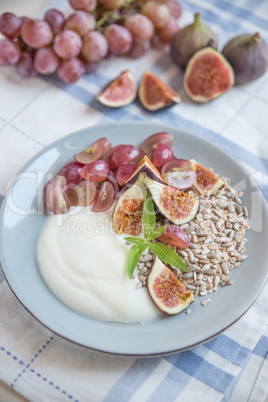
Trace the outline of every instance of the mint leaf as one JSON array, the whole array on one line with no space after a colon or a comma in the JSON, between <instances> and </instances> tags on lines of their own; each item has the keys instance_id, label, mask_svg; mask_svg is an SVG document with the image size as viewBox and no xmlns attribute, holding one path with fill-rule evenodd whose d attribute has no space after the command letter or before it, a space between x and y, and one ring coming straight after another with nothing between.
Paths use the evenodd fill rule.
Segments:
<instances>
[{"instance_id":1,"label":"mint leaf","mask_svg":"<svg viewBox=\"0 0 268 402\"><path fill-rule=\"evenodd\" d=\"M143 239L136 237L125 237L124 240L130 243L141 244L145 244L145 243L144 239Z\"/></svg>"},{"instance_id":2,"label":"mint leaf","mask_svg":"<svg viewBox=\"0 0 268 402\"><path fill-rule=\"evenodd\" d=\"M170 265L179 269L185 272L189 272L189 271L184 262L178 255L176 252L166 245L160 242L155 243L149 242L148 245L151 250L162 262L170 264Z\"/></svg>"},{"instance_id":3,"label":"mint leaf","mask_svg":"<svg viewBox=\"0 0 268 402\"><path fill-rule=\"evenodd\" d=\"M143 209L142 216L142 227L143 233L145 238L148 239L151 234L154 230L155 228L156 220L154 206L153 202L150 195L149 191L147 191L147 193Z\"/></svg>"},{"instance_id":4,"label":"mint leaf","mask_svg":"<svg viewBox=\"0 0 268 402\"><path fill-rule=\"evenodd\" d=\"M127 268L128 276L130 279L132 275L142 254L146 249L147 248L147 244L143 243L145 244L134 244L130 249L127 260Z\"/></svg>"},{"instance_id":5,"label":"mint leaf","mask_svg":"<svg viewBox=\"0 0 268 402\"><path fill-rule=\"evenodd\" d=\"M159 227L158 229L154 230L152 234L150 236L148 240L150 240L155 239L159 237L163 234L165 230L168 225L164 225L166 226Z\"/></svg>"}]
</instances>

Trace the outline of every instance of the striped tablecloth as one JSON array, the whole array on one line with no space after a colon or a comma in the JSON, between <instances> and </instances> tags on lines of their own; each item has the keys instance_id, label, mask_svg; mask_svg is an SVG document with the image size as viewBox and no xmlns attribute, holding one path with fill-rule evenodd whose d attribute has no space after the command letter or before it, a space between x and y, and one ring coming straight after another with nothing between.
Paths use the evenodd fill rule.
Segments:
<instances>
[{"instance_id":1,"label":"striped tablecloth","mask_svg":"<svg viewBox=\"0 0 268 402\"><path fill-rule=\"evenodd\" d=\"M268 74L248 85L236 87L217 100L205 105L192 104L182 89L182 74L172 62L165 49L154 49L141 59L131 60L121 57L103 61L97 72L85 77L73 85L65 86L55 77L44 78L39 76L29 79L21 79L12 68L0 68L0 134L1 138L0 155L0 193L2 198L11 179L31 157L55 140L79 129L105 122L143 120L168 123L193 132L215 143L242 163L259 182L265 197L268 198ZM162 401L242 401L259 402L264 401L268 394L268 331L267 327L268 309L268 289L267 285L251 309L234 325L211 341L184 352L167 356L152 358L123 358L102 354L77 346L55 335L34 319L19 303L0 274L0 378L31 401ZM193 20L193 13L200 12L203 18L218 34L220 48L233 36L246 32L259 32L268 43L268 2L264 0L180 0L184 11L180 23L182 27ZM126 68L130 68L138 82L145 68L149 69L177 90L182 95L182 103L168 110L151 114L142 109L137 101L122 109L108 110L96 102L95 97L98 91L111 79ZM46 8L57 7L68 13L70 10L64 0L51 0Z\"/></svg>"}]
</instances>

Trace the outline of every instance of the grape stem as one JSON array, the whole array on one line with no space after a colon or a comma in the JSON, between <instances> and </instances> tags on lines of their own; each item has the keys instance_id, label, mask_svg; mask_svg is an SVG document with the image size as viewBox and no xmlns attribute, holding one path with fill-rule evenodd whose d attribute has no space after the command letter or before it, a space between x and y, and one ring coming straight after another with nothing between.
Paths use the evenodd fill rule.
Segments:
<instances>
[{"instance_id":1,"label":"grape stem","mask_svg":"<svg viewBox=\"0 0 268 402\"><path fill-rule=\"evenodd\" d=\"M119 15L114 13L114 10L110 10L112 11L108 11L104 12L102 17L97 21L96 26L97 29L101 28L109 19L109 18L113 18L115 20L125 19L126 17L123 15ZM131 5L131 3L137 3L137 0L124 0L121 5L121 7L127 7ZM133 12L135 13L136 11L134 10ZM142 2L141 3L142 5Z\"/></svg>"}]
</instances>

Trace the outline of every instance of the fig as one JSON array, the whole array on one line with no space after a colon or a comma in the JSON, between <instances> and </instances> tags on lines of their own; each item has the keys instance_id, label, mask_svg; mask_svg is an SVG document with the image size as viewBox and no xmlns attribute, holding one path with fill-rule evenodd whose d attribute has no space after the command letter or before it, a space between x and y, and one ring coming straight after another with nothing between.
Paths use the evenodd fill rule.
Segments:
<instances>
[{"instance_id":1,"label":"fig","mask_svg":"<svg viewBox=\"0 0 268 402\"><path fill-rule=\"evenodd\" d=\"M138 95L140 101L144 108L150 111L156 111L164 108L168 108L173 106L181 101L181 99L178 93L148 70L145 70L143 76L139 85Z\"/></svg>"},{"instance_id":2,"label":"fig","mask_svg":"<svg viewBox=\"0 0 268 402\"><path fill-rule=\"evenodd\" d=\"M198 210L199 205L199 201L185 193L175 188L155 181L149 178L146 174L142 173L140 176L150 193L154 202L161 213L168 219L173 223L177 225L181 225L190 221L194 218Z\"/></svg>"},{"instance_id":3,"label":"fig","mask_svg":"<svg viewBox=\"0 0 268 402\"><path fill-rule=\"evenodd\" d=\"M115 208L113 215L113 221L116 233L121 234L128 234L132 236L139 236L142 232L142 214L143 208L147 193L147 189L140 178L132 185L132 186L122 193L117 202Z\"/></svg>"},{"instance_id":4,"label":"fig","mask_svg":"<svg viewBox=\"0 0 268 402\"><path fill-rule=\"evenodd\" d=\"M188 25L176 32L172 39L170 47L171 55L172 58L177 65L183 69L185 69L190 59L194 53L204 47L210 46L215 49L219 48L218 47L218 42L216 34L207 26L202 22L201 15L197 12L194 17L194 21L192 24Z\"/></svg>"},{"instance_id":5,"label":"fig","mask_svg":"<svg viewBox=\"0 0 268 402\"><path fill-rule=\"evenodd\" d=\"M108 84L100 93L97 97L97 100L101 103L106 106L113 107L121 107L130 104L136 98L137 92L137 85L134 77L129 70L125 70L117 77Z\"/></svg>"},{"instance_id":6,"label":"fig","mask_svg":"<svg viewBox=\"0 0 268 402\"><path fill-rule=\"evenodd\" d=\"M186 308L194 301L194 297L192 293L187 289L185 287L171 271L169 268L164 265L158 257L155 257L154 263L151 272L148 277L147 285L149 293L153 301L160 310L164 313L168 315L173 315L177 314L181 312Z\"/></svg>"},{"instance_id":7,"label":"fig","mask_svg":"<svg viewBox=\"0 0 268 402\"><path fill-rule=\"evenodd\" d=\"M149 177L156 181L158 181L162 183L164 183L164 182L159 171L146 155L145 155L142 160L141 160L133 173L126 182L127 183L135 182L138 178L140 174L144 172Z\"/></svg>"},{"instance_id":8,"label":"fig","mask_svg":"<svg viewBox=\"0 0 268 402\"><path fill-rule=\"evenodd\" d=\"M190 159L192 166L196 172L197 176L196 180L193 186L202 196L208 196L213 194L219 189L223 186L224 182L216 175L210 170L207 169L203 166L193 159Z\"/></svg>"},{"instance_id":9,"label":"fig","mask_svg":"<svg viewBox=\"0 0 268 402\"><path fill-rule=\"evenodd\" d=\"M197 102L204 103L212 100L218 97L230 89L234 84L234 73L232 67L222 54L210 47L206 47L196 52L190 60L185 71L183 85L186 92L191 99Z\"/></svg>"},{"instance_id":10,"label":"fig","mask_svg":"<svg viewBox=\"0 0 268 402\"><path fill-rule=\"evenodd\" d=\"M231 39L223 48L222 53L232 66L235 76L235 84L243 84L255 80L264 74L268 67L268 46L261 37L259 33L255 33L254 35L248 34L239 35Z\"/></svg>"}]
</instances>

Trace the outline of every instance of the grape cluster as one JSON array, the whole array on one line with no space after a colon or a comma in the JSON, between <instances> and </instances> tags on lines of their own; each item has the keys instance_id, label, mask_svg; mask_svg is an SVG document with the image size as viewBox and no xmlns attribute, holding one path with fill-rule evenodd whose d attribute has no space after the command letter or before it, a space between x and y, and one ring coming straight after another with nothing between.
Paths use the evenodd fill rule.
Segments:
<instances>
[{"instance_id":1,"label":"grape cluster","mask_svg":"<svg viewBox=\"0 0 268 402\"><path fill-rule=\"evenodd\" d=\"M45 75L56 73L64 83L69 84L77 81L85 74L91 73L97 69L100 61L110 55L128 55L133 58L138 58L149 50L154 39L156 38L163 43L168 44L178 28L177 20L181 14L181 8L177 0L69 0L69 4L75 10L66 18L62 12L56 9L49 9L46 13L43 20L17 16L11 13L5 13L0 16L0 31L4 37L0 42L0 66L6 66L15 65L17 72L24 77L30 77L38 73Z\"/></svg>"}]
</instances>

